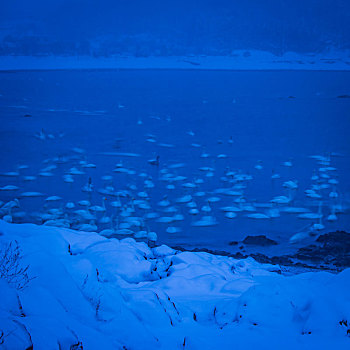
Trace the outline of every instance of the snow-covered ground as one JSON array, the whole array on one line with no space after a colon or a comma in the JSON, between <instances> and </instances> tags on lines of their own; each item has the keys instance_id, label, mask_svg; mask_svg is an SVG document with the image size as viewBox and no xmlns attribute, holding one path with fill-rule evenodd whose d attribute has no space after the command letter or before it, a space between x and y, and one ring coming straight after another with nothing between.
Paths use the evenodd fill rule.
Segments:
<instances>
[{"instance_id":1,"label":"snow-covered ground","mask_svg":"<svg viewBox=\"0 0 350 350\"><path fill-rule=\"evenodd\" d=\"M40 70L63 69L192 69L215 70L350 70L350 53L346 51L344 52L333 52L326 54L300 54L292 52L288 52L281 56L277 56L269 52L259 51L248 51L243 50L234 52L229 56L186 56L142 57L128 56L100 57L96 58L88 56L0 56L0 70Z\"/></svg>"},{"instance_id":2,"label":"snow-covered ground","mask_svg":"<svg viewBox=\"0 0 350 350\"><path fill-rule=\"evenodd\" d=\"M260 264L251 259L241 260L201 253L179 252L165 246L151 248L130 238L121 240L105 238L97 234L29 224L10 224L0 221L0 243L2 250L0 257L0 274L4 250L8 243L16 241L22 252L22 267L29 265L28 274L31 279L24 289L16 289L14 284L7 283L6 277L0 278L0 349L26 349L33 343L35 349L78 349L82 345L86 349L281 349L346 349L350 347L350 268L337 275L324 272L312 272L289 276L285 275L278 266Z\"/></svg>"}]
</instances>

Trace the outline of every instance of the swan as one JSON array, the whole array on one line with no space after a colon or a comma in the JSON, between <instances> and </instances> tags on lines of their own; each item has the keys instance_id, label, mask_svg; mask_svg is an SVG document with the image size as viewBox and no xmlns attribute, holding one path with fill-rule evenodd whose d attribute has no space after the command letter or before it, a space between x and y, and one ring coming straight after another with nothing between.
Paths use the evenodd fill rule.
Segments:
<instances>
[{"instance_id":1,"label":"swan","mask_svg":"<svg viewBox=\"0 0 350 350\"><path fill-rule=\"evenodd\" d=\"M199 210L197 208L193 208L189 210L189 214L194 215L195 215L199 214Z\"/></svg>"},{"instance_id":2,"label":"swan","mask_svg":"<svg viewBox=\"0 0 350 350\"><path fill-rule=\"evenodd\" d=\"M236 217L238 215L236 213L232 212L227 212L225 213L225 217L226 217L231 219Z\"/></svg>"},{"instance_id":3,"label":"swan","mask_svg":"<svg viewBox=\"0 0 350 350\"><path fill-rule=\"evenodd\" d=\"M89 209L90 211L97 212L104 212L106 211L105 202L108 199L105 197L103 197L102 202L102 206L94 205L95 206L90 206Z\"/></svg>"},{"instance_id":4,"label":"swan","mask_svg":"<svg viewBox=\"0 0 350 350\"><path fill-rule=\"evenodd\" d=\"M182 229L178 227L170 226L166 229L166 232L172 234L177 233L182 231Z\"/></svg>"},{"instance_id":5,"label":"swan","mask_svg":"<svg viewBox=\"0 0 350 350\"><path fill-rule=\"evenodd\" d=\"M262 213L254 213L245 215L247 217L253 219L270 219L270 216L267 215Z\"/></svg>"},{"instance_id":6,"label":"swan","mask_svg":"<svg viewBox=\"0 0 350 350\"><path fill-rule=\"evenodd\" d=\"M155 159L152 159L148 160L148 163L151 165L155 166L159 166L159 161L160 157L158 154Z\"/></svg>"},{"instance_id":7,"label":"swan","mask_svg":"<svg viewBox=\"0 0 350 350\"><path fill-rule=\"evenodd\" d=\"M192 223L192 226L199 227L204 227L217 225L218 223L215 217L211 216L203 216L203 217L199 219L199 220Z\"/></svg>"},{"instance_id":8,"label":"swan","mask_svg":"<svg viewBox=\"0 0 350 350\"><path fill-rule=\"evenodd\" d=\"M204 213L209 213L213 210L212 209L210 205L210 203L211 202L207 201L207 205L205 205L201 207L201 211L206 212Z\"/></svg>"},{"instance_id":9,"label":"swan","mask_svg":"<svg viewBox=\"0 0 350 350\"><path fill-rule=\"evenodd\" d=\"M337 217L335 213L335 206L333 205L331 209L331 214L328 215L327 220L331 222L333 222L337 220Z\"/></svg>"},{"instance_id":10,"label":"swan","mask_svg":"<svg viewBox=\"0 0 350 350\"><path fill-rule=\"evenodd\" d=\"M7 186L0 187L0 191L15 191L19 189L19 187L14 185L5 185Z\"/></svg>"},{"instance_id":11,"label":"swan","mask_svg":"<svg viewBox=\"0 0 350 350\"><path fill-rule=\"evenodd\" d=\"M156 242L158 238L156 232L152 232L152 231L148 233L147 237L148 241L148 245L152 247L155 246L155 242Z\"/></svg>"}]
</instances>

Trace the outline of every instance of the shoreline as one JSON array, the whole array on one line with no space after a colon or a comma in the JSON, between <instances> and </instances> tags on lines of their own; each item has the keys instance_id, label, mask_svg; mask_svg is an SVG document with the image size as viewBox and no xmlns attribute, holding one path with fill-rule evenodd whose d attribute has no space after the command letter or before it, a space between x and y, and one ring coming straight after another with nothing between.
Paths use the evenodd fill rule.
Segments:
<instances>
[{"instance_id":1,"label":"shoreline","mask_svg":"<svg viewBox=\"0 0 350 350\"><path fill-rule=\"evenodd\" d=\"M181 246L169 246L170 248L181 252L198 253L206 253L217 256L226 257L230 257L237 260L244 260L248 258L253 258L257 262L263 264L267 264L276 266L276 273L289 274L294 275L307 272L319 272L323 271L337 274L344 270L349 268L345 266L340 268L328 266L323 267L316 265L308 264L304 261L290 261L289 263L285 259L290 256L274 256L270 257L264 254L260 253L251 253L247 252L243 254L239 252L237 253L231 253L227 251L221 250L214 250L206 248L199 248L187 249ZM278 267L281 268L280 272L277 271ZM282 261L277 261L280 259Z\"/></svg>"},{"instance_id":2,"label":"shoreline","mask_svg":"<svg viewBox=\"0 0 350 350\"><path fill-rule=\"evenodd\" d=\"M264 243L246 244L243 242L234 242L241 245L242 251L233 253L223 250L219 250L204 248L199 248L187 249L181 246L169 246L173 249L185 252L203 252L214 255L229 257L240 260L243 259L252 258L256 261L263 264L268 264L294 270L296 274L308 271L326 271L334 273L338 273L350 267L350 234L344 231L327 232L322 234L312 243L299 248L294 254L271 255L267 255L258 251L250 252L248 247L264 247ZM249 237L264 237L268 240L267 236L246 236Z\"/></svg>"},{"instance_id":3,"label":"shoreline","mask_svg":"<svg viewBox=\"0 0 350 350\"><path fill-rule=\"evenodd\" d=\"M267 52L255 51L251 51L249 57L245 56L243 51L238 51L230 56L153 56L146 57L124 56L103 57L79 56L0 56L0 71L5 72L29 70L39 71L52 70L154 70L195 70L228 71L274 71L278 70L315 71L350 71L350 56L348 52L343 52L326 55L302 55L290 52L282 56L276 56Z\"/></svg>"}]
</instances>

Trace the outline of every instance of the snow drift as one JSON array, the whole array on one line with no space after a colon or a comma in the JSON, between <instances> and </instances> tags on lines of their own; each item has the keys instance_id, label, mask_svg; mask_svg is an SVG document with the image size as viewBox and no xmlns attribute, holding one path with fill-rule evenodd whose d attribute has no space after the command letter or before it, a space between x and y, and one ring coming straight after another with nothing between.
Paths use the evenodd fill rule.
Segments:
<instances>
[{"instance_id":1,"label":"snow drift","mask_svg":"<svg viewBox=\"0 0 350 350\"><path fill-rule=\"evenodd\" d=\"M0 221L0 245L2 253L9 243L16 241L21 250L23 268L28 265L29 284L20 289L4 277L0 279L0 349L26 349L32 346L36 349L96 349L254 349L344 349L350 347L350 297L348 291L350 284L350 268L337 275L324 272L312 272L289 276L284 275L278 266L260 264L251 259L241 260L204 253L180 252L165 246L153 248L129 238L121 240L105 238L97 234L29 224L16 225Z\"/></svg>"}]
</instances>

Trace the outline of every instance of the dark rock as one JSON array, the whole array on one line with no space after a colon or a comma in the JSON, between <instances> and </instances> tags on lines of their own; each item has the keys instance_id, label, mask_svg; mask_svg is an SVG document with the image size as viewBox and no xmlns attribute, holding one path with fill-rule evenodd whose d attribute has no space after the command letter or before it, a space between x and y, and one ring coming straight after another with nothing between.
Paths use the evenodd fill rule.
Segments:
<instances>
[{"instance_id":1,"label":"dark rock","mask_svg":"<svg viewBox=\"0 0 350 350\"><path fill-rule=\"evenodd\" d=\"M230 254L230 253L226 251L215 250L211 251L208 252L214 255L229 256Z\"/></svg>"},{"instance_id":2,"label":"dark rock","mask_svg":"<svg viewBox=\"0 0 350 350\"><path fill-rule=\"evenodd\" d=\"M316 263L320 263L323 265L328 265L332 264L339 267L350 267L350 234L343 231L337 231L335 232L327 233L322 235L318 237L316 241L320 245L311 245L299 249L295 256L297 259L305 261L310 261Z\"/></svg>"},{"instance_id":3,"label":"dark rock","mask_svg":"<svg viewBox=\"0 0 350 350\"><path fill-rule=\"evenodd\" d=\"M350 247L350 234L346 232L342 231L335 231L337 232L328 233L321 235L317 238L316 242L333 244L334 245L343 245L345 244L349 249Z\"/></svg>"},{"instance_id":4,"label":"dark rock","mask_svg":"<svg viewBox=\"0 0 350 350\"><path fill-rule=\"evenodd\" d=\"M242 254L241 252L238 252L234 254L229 255L235 259L243 259L247 258L247 256Z\"/></svg>"},{"instance_id":5,"label":"dark rock","mask_svg":"<svg viewBox=\"0 0 350 350\"><path fill-rule=\"evenodd\" d=\"M273 245L277 245L277 242L273 240L268 238L264 235L260 235L256 236L247 236L243 241L244 244L252 245L267 246Z\"/></svg>"},{"instance_id":6,"label":"dark rock","mask_svg":"<svg viewBox=\"0 0 350 350\"><path fill-rule=\"evenodd\" d=\"M250 254L251 257L255 260L261 263L270 263L271 261L271 259L267 256L263 254L259 253L253 253L255 254Z\"/></svg>"},{"instance_id":7,"label":"dark rock","mask_svg":"<svg viewBox=\"0 0 350 350\"><path fill-rule=\"evenodd\" d=\"M183 247L179 246L172 246L170 247L176 251L180 251L183 252L187 250Z\"/></svg>"},{"instance_id":8,"label":"dark rock","mask_svg":"<svg viewBox=\"0 0 350 350\"><path fill-rule=\"evenodd\" d=\"M287 256L275 256L270 259L270 263L274 265L281 265L290 266L294 264L292 260Z\"/></svg>"}]
</instances>

